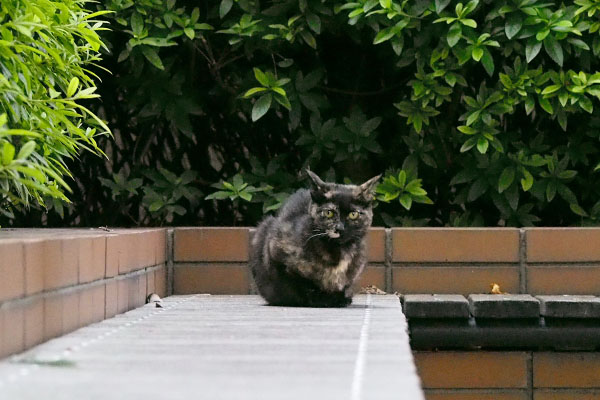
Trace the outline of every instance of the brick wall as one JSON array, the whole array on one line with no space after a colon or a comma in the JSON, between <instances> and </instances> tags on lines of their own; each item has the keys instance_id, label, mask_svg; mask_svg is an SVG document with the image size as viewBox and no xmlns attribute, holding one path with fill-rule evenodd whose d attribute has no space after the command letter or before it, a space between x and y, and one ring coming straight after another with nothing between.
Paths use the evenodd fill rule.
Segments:
<instances>
[{"instance_id":1,"label":"brick wall","mask_svg":"<svg viewBox=\"0 0 600 400\"><path fill-rule=\"evenodd\" d=\"M252 228L176 228L172 229L118 230L107 232L100 230L0 230L0 358L86 325L142 305L147 294L155 292L162 296L171 293L249 294L254 292L247 262ZM597 294L600 290L600 228L464 229L432 228L388 229L374 228L369 232L369 264L358 286L374 285L389 292L470 294L489 292L491 282L498 283L503 291L514 293L550 294ZM498 399L600 399L600 353L573 353L518 351L417 351L415 357L428 399Z\"/></svg>"},{"instance_id":2,"label":"brick wall","mask_svg":"<svg viewBox=\"0 0 600 400\"><path fill-rule=\"evenodd\" d=\"M118 230L107 232L100 230L4 230L0 232L0 358L23 350L91 323L100 321L144 304L147 294L155 292L162 296L166 295L166 231L162 229L145 229L141 230Z\"/></svg>"},{"instance_id":3,"label":"brick wall","mask_svg":"<svg viewBox=\"0 0 600 400\"><path fill-rule=\"evenodd\" d=\"M517 352L449 351L438 352L415 352L414 357L427 400L588 400L600 398L600 353Z\"/></svg>"},{"instance_id":4,"label":"brick wall","mask_svg":"<svg viewBox=\"0 0 600 400\"><path fill-rule=\"evenodd\" d=\"M251 274L247 265L250 238L253 230L246 228L225 228L208 227L204 228L175 228L173 234L173 294L203 293L218 294L250 294L254 292ZM369 265L363 274L360 286L374 285L385 289L387 280L386 273L390 270L385 268L386 252L386 231L381 228L373 228L369 233Z\"/></svg>"},{"instance_id":5,"label":"brick wall","mask_svg":"<svg viewBox=\"0 0 600 400\"><path fill-rule=\"evenodd\" d=\"M468 294L489 292L491 283L498 283L503 291L513 293L550 294L598 294L600 290L600 228L538 228L524 229L502 228L372 228L369 233L369 265L359 282L359 286L374 285L388 292L411 293L441 293ZM247 267L249 240L253 230L248 228L175 228L174 233L174 258L173 287L175 293L252 294L251 278Z\"/></svg>"}]
</instances>

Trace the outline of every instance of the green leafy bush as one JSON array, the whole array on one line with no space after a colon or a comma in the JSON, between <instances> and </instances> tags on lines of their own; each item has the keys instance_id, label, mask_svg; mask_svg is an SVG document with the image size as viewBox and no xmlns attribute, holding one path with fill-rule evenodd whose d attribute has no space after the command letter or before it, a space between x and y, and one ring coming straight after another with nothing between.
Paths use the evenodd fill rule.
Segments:
<instances>
[{"instance_id":1,"label":"green leafy bush","mask_svg":"<svg viewBox=\"0 0 600 400\"><path fill-rule=\"evenodd\" d=\"M94 83L96 75L88 69L100 61L99 51L103 44L98 34L104 22L95 19L106 12L100 11L92 13L84 8L86 1L70 0L2 0L0 11L0 214L12 218L14 210L30 204L31 198L35 200L34 204L45 205L48 199L63 201L69 201L64 193L72 190L64 179L72 176L66 164L84 149L96 154L103 154L95 141L99 135L109 133L108 127L91 111L81 104L82 100L98 97Z\"/></svg>"},{"instance_id":2,"label":"green leafy bush","mask_svg":"<svg viewBox=\"0 0 600 400\"><path fill-rule=\"evenodd\" d=\"M172 224L255 224L266 211L276 209L289 193L305 184L297 172L308 167L330 180L358 182L385 170L385 178L378 188L379 203L375 223L390 225L565 225L596 224L600 216L599 153L599 106L600 1L577 0L573 3L533 0L470 1L430 0L368 0L346 1L297 0L226 0L206 2L110 0L102 6L115 11L113 31L105 33L112 52L104 64L115 76L103 76L101 112L114 127L116 142L101 141L112 163L108 164L85 156L85 164L77 173L89 199L76 201L63 220L51 219L48 223L119 224L161 224L166 216L152 212L148 194L157 184L147 173L162 168L180 177L188 169L197 173L186 185L198 189L192 196L180 196L170 204L182 206L172 216ZM98 186L97 176L108 178L117 170L126 181L141 179L141 185L128 193L129 213L113 213L118 203L110 185Z\"/></svg>"}]
</instances>

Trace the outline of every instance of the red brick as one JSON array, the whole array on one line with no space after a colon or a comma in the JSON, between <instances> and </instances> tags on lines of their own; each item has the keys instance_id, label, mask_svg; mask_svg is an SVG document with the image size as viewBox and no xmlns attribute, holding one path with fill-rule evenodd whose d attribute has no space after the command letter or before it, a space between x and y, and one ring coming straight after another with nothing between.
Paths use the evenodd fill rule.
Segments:
<instances>
[{"instance_id":1,"label":"red brick","mask_svg":"<svg viewBox=\"0 0 600 400\"><path fill-rule=\"evenodd\" d=\"M63 299L61 295L53 295L44 299L44 339L47 340L62 335L63 331Z\"/></svg>"},{"instance_id":2,"label":"red brick","mask_svg":"<svg viewBox=\"0 0 600 400\"><path fill-rule=\"evenodd\" d=\"M174 238L174 257L175 261L248 261L248 238L249 232L248 228L226 228L206 227L204 228L181 228L175 229Z\"/></svg>"},{"instance_id":3,"label":"red brick","mask_svg":"<svg viewBox=\"0 0 600 400\"><path fill-rule=\"evenodd\" d=\"M560 391L544 389L538 389L534 391L533 400L600 400L600 390L586 390L572 389L568 390L562 389Z\"/></svg>"},{"instance_id":4,"label":"red brick","mask_svg":"<svg viewBox=\"0 0 600 400\"><path fill-rule=\"evenodd\" d=\"M106 283L105 294L105 318L110 318L114 316L118 313L118 285L116 281Z\"/></svg>"},{"instance_id":5,"label":"red brick","mask_svg":"<svg viewBox=\"0 0 600 400\"><path fill-rule=\"evenodd\" d=\"M62 275L62 284L68 286L76 285L79 281L79 253L80 249L79 242L74 236L70 238L66 238L61 241L62 245L62 263L61 267Z\"/></svg>"},{"instance_id":6,"label":"red brick","mask_svg":"<svg viewBox=\"0 0 600 400\"><path fill-rule=\"evenodd\" d=\"M368 233L367 240L368 260L372 262L385 262L385 228L371 228Z\"/></svg>"},{"instance_id":7,"label":"red brick","mask_svg":"<svg viewBox=\"0 0 600 400\"><path fill-rule=\"evenodd\" d=\"M48 239L43 241L43 256L42 260L43 266L44 289L47 291L59 288L65 286L63 276L62 259L63 261L62 250L62 241L59 239Z\"/></svg>"},{"instance_id":8,"label":"red brick","mask_svg":"<svg viewBox=\"0 0 600 400\"><path fill-rule=\"evenodd\" d=\"M535 388L596 388L600 387L600 353L534 353L533 360L533 383Z\"/></svg>"},{"instance_id":9,"label":"red brick","mask_svg":"<svg viewBox=\"0 0 600 400\"><path fill-rule=\"evenodd\" d=\"M575 228L530 228L526 230L527 250L527 262L557 262L570 261L574 262L589 261L600 261L600 228L590 227L586 228L579 227Z\"/></svg>"},{"instance_id":10,"label":"red brick","mask_svg":"<svg viewBox=\"0 0 600 400\"><path fill-rule=\"evenodd\" d=\"M80 327L79 322L79 292L71 292L63 296L63 333L68 333L74 331Z\"/></svg>"},{"instance_id":11,"label":"red brick","mask_svg":"<svg viewBox=\"0 0 600 400\"><path fill-rule=\"evenodd\" d=\"M93 279L96 280L101 279L105 276L106 254L106 239L105 235L100 237L93 237L92 251L93 257L92 263Z\"/></svg>"},{"instance_id":12,"label":"red brick","mask_svg":"<svg viewBox=\"0 0 600 400\"><path fill-rule=\"evenodd\" d=\"M155 293L161 297L166 297L168 292L167 283L167 272L165 266L154 271Z\"/></svg>"},{"instance_id":13,"label":"red brick","mask_svg":"<svg viewBox=\"0 0 600 400\"><path fill-rule=\"evenodd\" d=\"M147 285L147 281L146 274L143 274L139 276L138 283L138 295L137 300L136 307L139 307L145 304L145 300L147 295L146 293Z\"/></svg>"},{"instance_id":14,"label":"red brick","mask_svg":"<svg viewBox=\"0 0 600 400\"><path fill-rule=\"evenodd\" d=\"M150 267L156 265L156 249L158 245L158 235L159 231L151 230L152 231L145 232L141 238L142 244L141 248L142 254L140 254L141 260L140 268Z\"/></svg>"},{"instance_id":15,"label":"red brick","mask_svg":"<svg viewBox=\"0 0 600 400\"><path fill-rule=\"evenodd\" d=\"M204 293L217 294L248 294L250 285L249 280L249 271L247 266L235 264L200 264L196 266L179 266L174 269L174 294L181 294Z\"/></svg>"},{"instance_id":16,"label":"red brick","mask_svg":"<svg viewBox=\"0 0 600 400\"><path fill-rule=\"evenodd\" d=\"M369 265L364 270L355 286L357 291L364 287L369 286L375 286L381 290L385 290L385 267L381 266L373 266Z\"/></svg>"},{"instance_id":17,"label":"red brick","mask_svg":"<svg viewBox=\"0 0 600 400\"><path fill-rule=\"evenodd\" d=\"M582 294L597 295L600 284L600 267L596 266L584 266L571 265L567 266L527 266L527 284L528 292L532 294Z\"/></svg>"},{"instance_id":18,"label":"red brick","mask_svg":"<svg viewBox=\"0 0 600 400\"><path fill-rule=\"evenodd\" d=\"M0 318L2 321L3 333L2 338L2 342L0 342L0 358L23 351L25 349L24 340L24 330L25 324L23 308L12 306L0 309Z\"/></svg>"},{"instance_id":19,"label":"red brick","mask_svg":"<svg viewBox=\"0 0 600 400\"><path fill-rule=\"evenodd\" d=\"M135 269L135 263L137 259L137 245L136 236L132 233L120 233L118 239L120 243L119 260L119 274L124 274L129 272Z\"/></svg>"},{"instance_id":20,"label":"red brick","mask_svg":"<svg viewBox=\"0 0 600 400\"><path fill-rule=\"evenodd\" d=\"M523 352L447 352L415 352L414 357L418 372L421 379L423 388L527 388L527 363L528 355Z\"/></svg>"},{"instance_id":21,"label":"red brick","mask_svg":"<svg viewBox=\"0 0 600 400\"><path fill-rule=\"evenodd\" d=\"M99 322L105 319L105 287L104 283L99 285L95 286L91 289L91 293L93 305L92 312L92 322Z\"/></svg>"},{"instance_id":22,"label":"red brick","mask_svg":"<svg viewBox=\"0 0 600 400\"><path fill-rule=\"evenodd\" d=\"M25 294L30 295L41 292L44 288L44 242L40 240L26 240L24 244L25 276Z\"/></svg>"},{"instance_id":23,"label":"red brick","mask_svg":"<svg viewBox=\"0 0 600 400\"><path fill-rule=\"evenodd\" d=\"M160 230L156 233L157 239L155 250L155 265L164 264L166 261L166 242L167 238L166 234L167 234L165 229Z\"/></svg>"},{"instance_id":24,"label":"red brick","mask_svg":"<svg viewBox=\"0 0 600 400\"><path fill-rule=\"evenodd\" d=\"M155 293L155 271L151 271L146 274L146 278L147 286L146 291L147 295L152 294L150 293Z\"/></svg>"},{"instance_id":25,"label":"red brick","mask_svg":"<svg viewBox=\"0 0 600 400\"><path fill-rule=\"evenodd\" d=\"M79 291L79 326L82 327L88 325L92 323L94 319L94 306L92 290L91 288L87 288Z\"/></svg>"},{"instance_id":26,"label":"red brick","mask_svg":"<svg viewBox=\"0 0 600 400\"><path fill-rule=\"evenodd\" d=\"M122 247L120 239L117 234L109 234L106 239L106 268L105 277L108 278L118 275L119 271L119 259Z\"/></svg>"},{"instance_id":27,"label":"red brick","mask_svg":"<svg viewBox=\"0 0 600 400\"><path fill-rule=\"evenodd\" d=\"M93 242L92 238L86 238L80 238L76 239L79 245L79 283L88 283L94 280L93 263Z\"/></svg>"},{"instance_id":28,"label":"red brick","mask_svg":"<svg viewBox=\"0 0 600 400\"><path fill-rule=\"evenodd\" d=\"M10 299L19 298L23 296L25 292L25 274L23 262L23 244L17 241L1 241L0 246L0 302Z\"/></svg>"},{"instance_id":29,"label":"red brick","mask_svg":"<svg viewBox=\"0 0 600 400\"><path fill-rule=\"evenodd\" d=\"M491 283L497 283L503 292L514 293L519 293L519 269L515 267L502 266L470 267L459 266L455 267L392 267L392 289L403 294L418 293L438 293L461 294L465 295L479 293L489 293Z\"/></svg>"},{"instance_id":30,"label":"red brick","mask_svg":"<svg viewBox=\"0 0 600 400\"><path fill-rule=\"evenodd\" d=\"M400 262L519 262L519 230L511 228L396 228L392 230L393 240L393 260Z\"/></svg>"},{"instance_id":31,"label":"red brick","mask_svg":"<svg viewBox=\"0 0 600 400\"><path fill-rule=\"evenodd\" d=\"M443 393L436 390L435 392L431 391L426 391L425 394L427 400L529 400L530 398L526 390L512 391L508 392L500 390L444 390Z\"/></svg>"},{"instance_id":32,"label":"red brick","mask_svg":"<svg viewBox=\"0 0 600 400\"><path fill-rule=\"evenodd\" d=\"M127 279L120 279L117 281L118 289L118 303L117 314L123 313L129 310L129 283Z\"/></svg>"},{"instance_id":33,"label":"red brick","mask_svg":"<svg viewBox=\"0 0 600 400\"><path fill-rule=\"evenodd\" d=\"M25 348L29 348L41 343L44 339L44 302L42 298L38 298L24 305L23 308L25 323Z\"/></svg>"}]
</instances>

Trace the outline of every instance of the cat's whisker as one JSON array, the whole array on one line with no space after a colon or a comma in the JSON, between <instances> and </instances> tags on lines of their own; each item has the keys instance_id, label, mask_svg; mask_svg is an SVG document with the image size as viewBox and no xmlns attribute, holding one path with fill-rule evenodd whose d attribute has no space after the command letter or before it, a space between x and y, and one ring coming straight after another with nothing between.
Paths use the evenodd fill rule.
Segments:
<instances>
[{"instance_id":1,"label":"cat's whisker","mask_svg":"<svg viewBox=\"0 0 600 400\"><path fill-rule=\"evenodd\" d=\"M328 233L324 232L322 233L318 233L314 235L312 235L306 240L304 244L308 243L308 241L309 241L313 238L325 235L328 235Z\"/></svg>"}]
</instances>

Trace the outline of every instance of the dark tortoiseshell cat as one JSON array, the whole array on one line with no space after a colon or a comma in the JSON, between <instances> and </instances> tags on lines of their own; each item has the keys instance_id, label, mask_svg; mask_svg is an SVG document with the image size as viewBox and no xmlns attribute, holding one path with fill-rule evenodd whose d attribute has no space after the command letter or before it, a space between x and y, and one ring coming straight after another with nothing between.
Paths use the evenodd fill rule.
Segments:
<instances>
[{"instance_id":1,"label":"dark tortoiseshell cat","mask_svg":"<svg viewBox=\"0 0 600 400\"><path fill-rule=\"evenodd\" d=\"M314 173L307 171L312 183L312 189L300 189L290 197L275 216L266 217L258 227L251 245L250 264L259 293L272 305L323 307L342 307L352 303L352 286L362 271L366 263L365 237L372 220L373 189L380 176L375 177L360 185L344 185L324 182Z\"/></svg>"}]
</instances>

